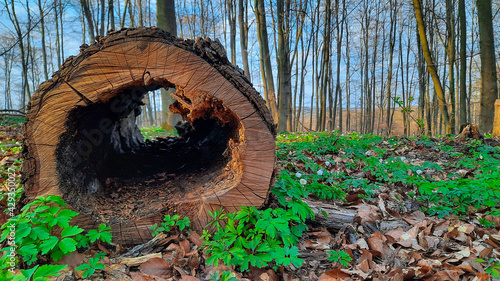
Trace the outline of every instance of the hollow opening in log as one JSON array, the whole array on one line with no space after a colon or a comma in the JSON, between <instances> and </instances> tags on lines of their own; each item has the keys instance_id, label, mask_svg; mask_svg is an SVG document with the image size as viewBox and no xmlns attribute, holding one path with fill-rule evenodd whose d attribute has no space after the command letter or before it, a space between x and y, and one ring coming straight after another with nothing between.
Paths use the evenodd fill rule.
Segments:
<instances>
[{"instance_id":1,"label":"hollow opening in log","mask_svg":"<svg viewBox=\"0 0 500 281\"><path fill-rule=\"evenodd\" d=\"M178 206L185 208L190 204L178 204L182 202L192 202L192 208L198 203L202 195L219 192L233 187L241 180L242 168L240 151L245 142L241 120L219 100L209 93L199 92L186 93L179 86L172 96L177 100L170 107L171 112L181 115L186 122L177 125L178 136L143 141L143 137L136 123L136 118L141 112L142 99L146 93L164 87L173 87L168 82L162 85L158 84L131 86L118 92L108 95L108 99L75 108L69 114L66 124L67 131L61 135L56 150L57 172L63 197L76 211L88 215L96 222L118 223L133 219L153 216L160 217L165 213L171 213ZM184 214L190 210L182 210Z\"/></svg>"}]
</instances>

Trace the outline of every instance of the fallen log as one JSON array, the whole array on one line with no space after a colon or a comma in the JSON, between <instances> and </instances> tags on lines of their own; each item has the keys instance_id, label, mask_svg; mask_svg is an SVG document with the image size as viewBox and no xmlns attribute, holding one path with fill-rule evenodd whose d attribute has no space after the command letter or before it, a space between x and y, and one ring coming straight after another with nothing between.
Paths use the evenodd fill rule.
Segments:
<instances>
[{"instance_id":1,"label":"fallen log","mask_svg":"<svg viewBox=\"0 0 500 281\"><path fill-rule=\"evenodd\" d=\"M354 223L357 216L357 211L343 208L330 204L325 203L318 201L306 199L303 199L303 202L307 204L311 209L315 215L315 221L326 227L328 229L332 229L338 231L345 227L348 224Z\"/></svg>"},{"instance_id":2,"label":"fallen log","mask_svg":"<svg viewBox=\"0 0 500 281\"><path fill-rule=\"evenodd\" d=\"M223 47L217 40L204 39L190 40L179 39L158 28L135 28L112 32L91 46L81 46L79 55L68 58L51 79L40 85L29 103L23 148L23 181L25 185L25 203L41 195L61 195L70 207L81 214L75 223L84 228L94 228L102 221L111 226L115 242L128 245L144 244L151 236L149 226L160 222L166 214L177 214L191 218L191 229L203 229L210 218L208 212L222 208L226 211L233 211L240 206L261 206L266 199L269 188L273 183L275 163L275 125L264 101L245 77L240 69L230 64ZM145 93L162 88L176 88L172 96L177 100L169 109L181 115L186 123L178 125L179 136L145 143L135 121L140 112Z\"/></svg>"}]
</instances>

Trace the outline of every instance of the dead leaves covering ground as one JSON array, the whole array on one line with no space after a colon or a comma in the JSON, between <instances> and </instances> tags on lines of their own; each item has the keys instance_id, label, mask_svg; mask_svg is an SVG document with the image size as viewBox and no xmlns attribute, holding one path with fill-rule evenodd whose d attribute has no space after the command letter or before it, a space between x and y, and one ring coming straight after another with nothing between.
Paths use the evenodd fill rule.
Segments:
<instances>
[{"instance_id":1,"label":"dead leaves covering ground","mask_svg":"<svg viewBox=\"0 0 500 281\"><path fill-rule=\"evenodd\" d=\"M354 189L347 193L345 202L322 202L322 204L331 204L347 213L356 213L351 222L347 223L340 229L332 229L316 222L310 222L310 231L302 237L299 247L304 264L299 268L291 266L274 269L262 269L251 267L248 272L242 273L223 265L216 268L205 264L206 256L200 248L203 243L198 233L162 235L153 242L130 251L118 245L106 248L101 244L83 254L73 253L58 263L69 264L65 272L52 280L67 281L82 279L82 272L75 270L77 266L99 251L105 251L109 255L102 260L106 268L92 276L92 280L126 280L143 281L182 280L186 281L209 280L220 275L224 271L228 271L241 280L285 281L316 280L492 280L485 270L489 264L476 262L478 258L485 260L492 258L498 262L500 255L500 218L484 214L484 210L470 213L467 217L450 216L442 219L428 216L420 210L420 202L410 199L405 195L412 189L404 185L386 185L374 194L371 200L362 199L359 195L366 195L363 190ZM445 154L417 145L414 141L405 146L390 152L415 164L428 161L441 165L454 160ZM349 164L350 160L332 154L335 164L327 165L323 158L310 155L315 162L325 166L328 171L342 170L347 173L369 181L376 180L373 175ZM328 260L330 250L343 250L352 258L347 267ZM449 171L445 170L439 172L431 170L424 171L437 180L446 178ZM465 169L456 172L463 177L473 177L473 169ZM480 217L490 221L495 227L484 228L479 221ZM305 173L312 173L301 163L294 163ZM456 143L455 150L463 149L463 145ZM16 156L4 154L3 158L10 157Z\"/></svg>"}]
</instances>

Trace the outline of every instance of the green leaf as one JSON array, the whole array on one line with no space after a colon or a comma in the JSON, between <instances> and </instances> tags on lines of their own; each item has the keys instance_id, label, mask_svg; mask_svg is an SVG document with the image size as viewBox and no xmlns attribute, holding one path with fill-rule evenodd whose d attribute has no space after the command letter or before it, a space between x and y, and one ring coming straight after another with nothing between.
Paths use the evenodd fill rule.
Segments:
<instances>
[{"instance_id":1,"label":"green leaf","mask_svg":"<svg viewBox=\"0 0 500 281\"><path fill-rule=\"evenodd\" d=\"M112 235L112 234L106 231L104 232L102 232L100 236L100 240L107 243L111 243Z\"/></svg>"},{"instance_id":2,"label":"green leaf","mask_svg":"<svg viewBox=\"0 0 500 281\"><path fill-rule=\"evenodd\" d=\"M102 263L98 263L95 267L96 271L97 270L105 269L105 267Z\"/></svg>"},{"instance_id":3,"label":"green leaf","mask_svg":"<svg viewBox=\"0 0 500 281\"><path fill-rule=\"evenodd\" d=\"M50 236L49 239L43 241L40 248L42 252L40 253L45 254L52 250L56 246L59 241L59 239L55 236Z\"/></svg>"},{"instance_id":4,"label":"green leaf","mask_svg":"<svg viewBox=\"0 0 500 281\"><path fill-rule=\"evenodd\" d=\"M62 238L70 236L73 236L78 234L84 231L84 229L80 228L77 226L69 226L71 227L64 228L61 234Z\"/></svg>"},{"instance_id":5,"label":"green leaf","mask_svg":"<svg viewBox=\"0 0 500 281\"><path fill-rule=\"evenodd\" d=\"M31 276L32 277L34 272L36 271L39 266L39 265L34 266L36 267L30 268L32 269L21 270L21 274L25 277L27 278L24 280L31 280Z\"/></svg>"},{"instance_id":6,"label":"green leaf","mask_svg":"<svg viewBox=\"0 0 500 281\"><path fill-rule=\"evenodd\" d=\"M37 226L33 228L32 227L29 237L34 240L44 240L48 238L49 238L50 234L47 228L41 226Z\"/></svg>"},{"instance_id":7,"label":"green leaf","mask_svg":"<svg viewBox=\"0 0 500 281\"><path fill-rule=\"evenodd\" d=\"M111 227L109 227L105 224L104 223L100 224L98 228L99 232L108 231L106 230L111 230Z\"/></svg>"},{"instance_id":8,"label":"green leaf","mask_svg":"<svg viewBox=\"0 0 500 281\"><path fill-rule=\"evenodd\" d=\"M38 250L34 244L29 244L22 246L18 251L18 252L23 258L23 260L29 264L37 260Z\"/></svg>"},{"instance_id":9,"label":"green leaf","mask_svg":"<svg viewBox=\"0 0 500 281\"><path fill-rule=\"evenodd\" d=\"M38 278L44 277L57 276L61 274L62 273L58 272L67 267L67 265L41 265L36 271L33 276L34 280L36 280Z\"/></svg>"},{"instance_id":10,"label":"green leaf","mask_svg":"<svg viewBox=\"0 0 500 281\"><path fill-rule=\"evenodd\" d=\"M91 267L88 263L84 263L79 266L74 269L78 270L86 270L91 268Z\"/></svg>"},{"instance_id":11,"label":"green leaf","mask_svg":"<svg viewBox=\"0 0 500 281\"><path fill-rule=\"evenodd\" d=\"M64 255L62 251L60 250L55 250L55 251L50 254L52 255L50 255L53 260L56 261L60 260Z\"/></svg>"},{"instance_id":12,"label":"green leaf","mask_svg":"<svg viewBox=\"0 0 500 281\"><path fill-rule=\"evenodd\" d=\"M20 239L28 236L32 230L32 225L27 223L21 223L16 226L16 239Z\"/></svg>"},{"instance_id":13,"label":"green leaf","mask_svg":"<svg viewBox=\"0 0 500 281\"><path fill-rule=\"evenodd\" d=\"M76 247L77 243L74 239L70 238L63 238L58 244L58 246L63 253L66 254L71 252L76 251Z\"/></svg>"},{"instance_id":14,"label":"green leaf","mask_svg":"<svg viewBox=\"0 0 500 281\"><path fill-rule=\"evenodd\" d=\"M96 241L100 237L100 233L96 230L93 229L88 231L87 236L92 243Z\"/></svg>"}]
</instances>

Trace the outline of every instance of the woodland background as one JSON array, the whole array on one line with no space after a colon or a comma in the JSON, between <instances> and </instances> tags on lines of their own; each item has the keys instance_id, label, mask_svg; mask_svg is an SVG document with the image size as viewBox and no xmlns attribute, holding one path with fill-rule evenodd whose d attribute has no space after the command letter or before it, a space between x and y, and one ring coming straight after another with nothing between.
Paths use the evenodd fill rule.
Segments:
<instances>
[{"instance_id":1,"label":"woodland background","mask_svg":"<svg viewBox=\"0 0 500 281\"><path fill-rule=\"evenodd\" d=\"M0 8L0 109L23 110L40 83L50 78L68 56L77 54L81 44L92 44L98 36L105 36L108 30L140 26L159 26L183 38L209 37L218 38L225 47L229 58L233 63L239 65L265 99L281 131L314 131L333 130L387 135L402 134L408 135L423 133L433 135L458 132L460 125L467 122L478 123L483 132L490 133L493 120L493 104L498 95L500 44L500 1L430 0L411 1L391 0L372 1L368 0L321 0L188 0L184 1L162 0L85 0L73 1L51 0L2 0ZM143 116L139 119L140 125L158 125L167 121L168 94L157 91L146 96ZM433 82L427 67L416 17L415 4L421 5L423 28L438 78ZM435 82L440 81L442 97Z\"/></svg>"}]
</instances>

